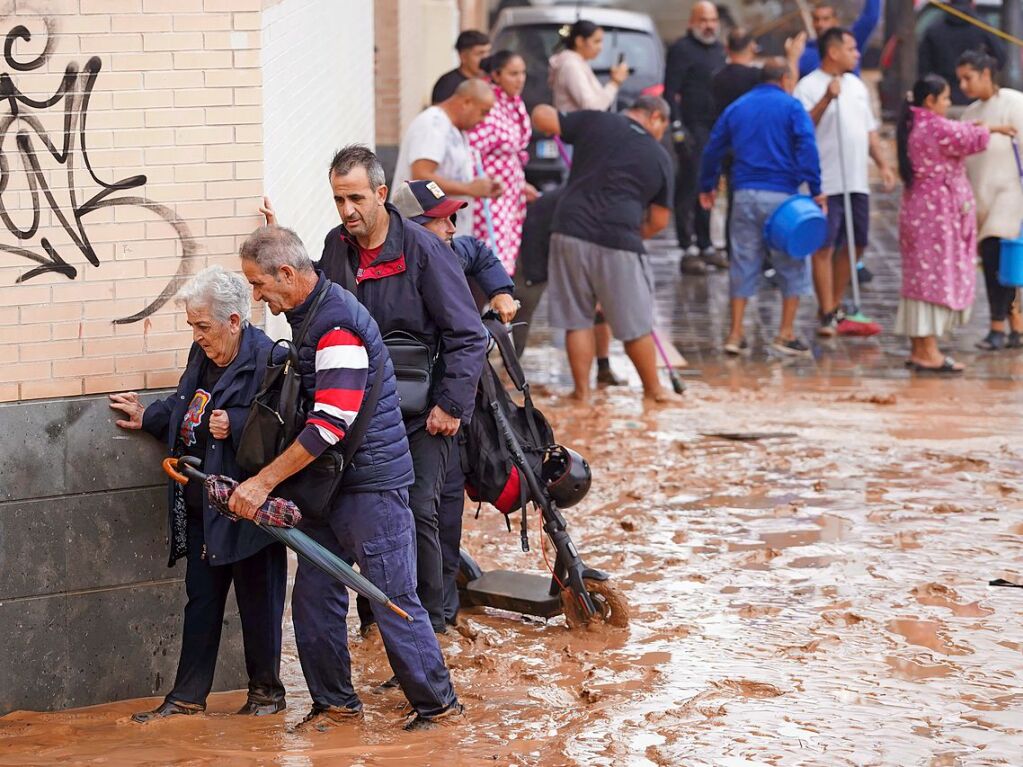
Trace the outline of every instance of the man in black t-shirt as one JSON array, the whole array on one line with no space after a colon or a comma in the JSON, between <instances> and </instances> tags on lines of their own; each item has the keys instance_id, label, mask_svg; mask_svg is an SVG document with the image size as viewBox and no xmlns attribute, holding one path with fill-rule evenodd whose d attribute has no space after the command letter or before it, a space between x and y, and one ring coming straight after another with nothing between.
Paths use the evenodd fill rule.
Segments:
<instances>
[{"instance_id":1,"label":"man in black t-shirt","mask_svg":"<svg viewBox=\"0 0 1023 767\"><path fill-rule=\"evenodd\" d=\"M712 81L716 120L729 105L761 82L761 69L752 65L759 49L751 33L741 28L735 28L728 34L726 47L727 55L727 63L714 74Z\"/></svg>"},{"instance_id":2,"label":"man in black t-shirt","mask_svg":"<svg viewBox=\"0 0 1023 767\"><path fill-rule=\"evenodd\" d=\"M711 241L709 214L699 205L697 197L702 154L716 116L712 84L712 75L725 64L726 52L719 38L719 18L716 6L706 0L700 0L692 5L687 34L670 46L667 51L663 93L671 106L678 167L675 207L675 222L679 245L683 252L681 267L684 274L705 275L708 267L727 268L727 261L716 252Z\"/></svg>"},{"instance_id":3,"label":"man in black t-shirt","mask_svg":"<svg viewBox=\"0 0 1023 767\"><path fill-rule=\"evenodd\" d=\"M467 30L458 35L455 46L460 62L459 67L444 74L436 82L433 88L431 98L431 104L436 105L450 98L461 83L471 78L484 78L486 74L481 67L481 61L490 54L491 47L489 38L485 33L475 30Z\"/></svg>"},{"instance_id":4,"label":"man in black t-shirt","mask_svg":"<svg viewBox=\"0 0 1023 767\"><path fill-rule=\"evenodd\" d=\"M762 70L752 65L758 51L758 47L752 34L745 30L737 27L728 34L726 48L728 57L727 64L713 76L712 84L716 112L715 121L728 106L761 82ZM730 214L733 196L730 178L732 157L730 152L724 160L722 170L728 182L727 206L725 224L726 253L731 257Z\"/></svg>"},{"instance_id":5,"label":"man in black t-shirt","mask_svg":"<svg viewBox=\"0 0 1023 767\"><path fill-rule=\"evenodd\" d=\"M549 267L550 323L566 330L566 346L575 386L573 397L586 401L590 392L589 375L595 352L593 318L598 302L614 336L621 340L643 383L645 397L660 402L675 398L661 386L657 373L655 348L651 333L653 326L653 277L644 256L643 240L662 230L669 222L673 191L673 175L670 157L659 142L669 124L669 105L659 97L641 96L628 111L618 114L585 110L561 115L552 107L542 104L532 111L535 129L560 136L573 145L573 164L553 217Z\"/></svg>"}]
</instances>

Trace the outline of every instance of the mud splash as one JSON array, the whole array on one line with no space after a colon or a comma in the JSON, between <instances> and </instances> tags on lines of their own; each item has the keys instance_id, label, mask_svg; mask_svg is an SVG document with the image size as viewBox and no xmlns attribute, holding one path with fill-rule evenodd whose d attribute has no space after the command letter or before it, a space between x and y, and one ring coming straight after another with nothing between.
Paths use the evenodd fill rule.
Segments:
<instances>
[{"instance_id":1,"label":"mud splash","mask_svg":"<svg viewBox=\"0 0 1023 767\"><path fill-rule=\"evenodd\" d=\"M377 695L370 688L389 676L379 640L350 633L354 665L367 714L363 723L321 734L290 734L308 702L290 639L284 664L290 707L283 717L246 721L227 715L243 703L240 692L213 695L207 715L141 727L128 722L129 713L155 704L152 698L58 713L17 712L0 720L0 765L273 765L288 767L331 765L636 765L1018 765L1023 751L1023 696L1018 691L1023 660L1018 635L1023 596L1017 590L986 587L992 577L1022 581L1023 506L1016 500L1023 463L1015 451L1022 413L1016 391L975 381L944 381L941 386L785 376L750 365L745 379L708 369L679 409L645 410L630 394L601 394L591 410L543 402L560 439L587 455L596 477L590 497L568 514L571 533L590 566L609 571L630 600L630 627L569 631L560 617L549 622L483 609L468 612L466 636L452 632L442 642L468 716L461 725L412 735L401 731L404 701L398 691ZM495 512L466 519L466 546L483 566L544 572L534 525L533 552L523 555ZM704 433L795 432L785 439L725 440Z\"/></svg>"}]
</instances>

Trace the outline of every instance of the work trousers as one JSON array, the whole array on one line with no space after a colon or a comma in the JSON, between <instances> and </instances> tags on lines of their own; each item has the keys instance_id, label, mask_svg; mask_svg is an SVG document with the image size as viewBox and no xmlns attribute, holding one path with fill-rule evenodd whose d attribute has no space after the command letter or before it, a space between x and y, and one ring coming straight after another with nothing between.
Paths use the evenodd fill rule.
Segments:
<instances>
[{"instance_id":1,"label":"work trousers","mask_svg":"<svg viewBox=\"0 0 1023 767\"><path fill-rule=\"evenodd\" d=\"M248 680L248 699L260 705L283 700L286 693L279 677L281 655L282 621L286 591L287 563L284 545L274 542L245 559L230 564L211 566L204 553L204 535L202 517L189 515L187 526L186 586L187 602L185 607L181 653L173 689L167 696L167 701L205 706L206 699L212 688L228 592L233 582L239 612Z\"/></svg>"},{"instance_id":2,"label":"work trousers","mask_svg":"<svg viewBox=\"0 0 1023 767\"><path fill-rule=\"evenodd\" d=\"M443 712L457 701L441 651L428 615L416 595L416 534L407 490L341 493L325 522L301 522L300 529L346 562L357 562L361 572L413 618L411 624L385 606L370 602L390 664L407 699L421 716L430 717ZM362 705L351 683L351 660L347 641L346 618L350 602L346 586L300 558L293 591L292 604L297 650L314 708L343 707L359 710Z\"/></svg>"},{"instance_id":3,"label":"work trousers","mask_svg":"<svg viewBox=\"0 0 1023 767\"><path fill-rule=\"evenodd\" d=\"M983 269L989 306L990 322L1003 322L1008 318L1018 288L1004 286L999 282L998 275L1000 259L1000 238L990 237L980 240L979 247Z\"/></svg>"},{"instance_id":4,"label":"work trousers","mask_svg":"<svg viewBox=\"0 0 1023 767\"><path fill-rule=\"evenodd\" d=\"M699 181L703 152L709 137L709 127L697 126L690 128L684 143L677 148L678 163L675 200L675 222L679 246L684 250L692 244L694 239L696 246L702 250L711 247L710 228L710 213L699 204Z\"/></svg>"}]
</instances>

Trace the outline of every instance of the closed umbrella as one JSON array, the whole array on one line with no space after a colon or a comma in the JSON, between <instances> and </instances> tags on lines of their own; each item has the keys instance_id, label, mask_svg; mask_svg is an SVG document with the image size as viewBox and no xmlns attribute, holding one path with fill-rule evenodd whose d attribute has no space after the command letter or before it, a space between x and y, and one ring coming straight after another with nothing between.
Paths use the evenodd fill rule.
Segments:
<instances>
[{"instance_id":1,"label":"closed umbrella","mask_svg":"<svg viewBox=\"0 0 1023 767\"><path fill-rule=\"evenodd\" d=\"M286 499L270 496L257 512L255 524L294 551L299 556L364 597L387 607L411 623L414 619L390 600L384 592L330 551L301 531L293 528L301 519L301 512L294 503ZM203 482L211 504L217 511L234 520L242 519L229 511L228 500L238 483L229 477L218 475L205 475L199 469L199 458L187 456L178 459L169 457L163 461L163 469L175 481L185 485L191 479Z\"/></svg>"}]
</instances>

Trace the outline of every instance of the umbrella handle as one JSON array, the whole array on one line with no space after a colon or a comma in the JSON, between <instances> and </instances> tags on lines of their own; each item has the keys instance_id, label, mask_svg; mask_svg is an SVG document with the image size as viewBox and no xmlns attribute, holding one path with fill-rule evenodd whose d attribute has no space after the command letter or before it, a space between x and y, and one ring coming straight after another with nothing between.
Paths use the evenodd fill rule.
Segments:
<instances>
[{"instance_id":1,"label":"umbrella handle","mask_svg":"<svg viewBox=\"0 0 1023 767\"><path fill-rule=\"evenodd\" d=\"M189 478L183 474L177 471L178 465L178 458L168 457L162 461L162 467L164 471L170 478L183 485L188 484Z\"/></svg>"},{"instance_id":2,"label":"umbrella handle","mask_svg":"<svg viewBox=\"0 0 1023 767\"><path fill-rule=\"evenodd\" d=\"M183 456L179 458L169 457L164 459L162 463L163 470L174 480L183 485L187 484L190 479L194 479L200 482L205 481L206 475L200 471L201 460L194 456Z\"/></svg>"}]
</instances>

